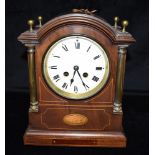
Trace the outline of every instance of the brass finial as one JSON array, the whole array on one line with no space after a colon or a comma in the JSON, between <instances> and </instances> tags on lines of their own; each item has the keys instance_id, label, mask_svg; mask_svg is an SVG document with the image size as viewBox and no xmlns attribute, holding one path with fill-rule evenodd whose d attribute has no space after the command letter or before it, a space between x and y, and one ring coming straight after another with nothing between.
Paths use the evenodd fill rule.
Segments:
<instances>
[{"instance_id":1,"label":"brass finial","mask_svg":"<svg viewBox=\"0 0 155 155\"><path fill-rule=\"evenodd\" d=\"M42 20L43 20L42 16L38 16L39 26L40 28L42 25Z\"/></svg>"},{"instance_id":2,"label":"brass finial","mask_svg":"<svg viewBox=\"0 0 155 155\"><path fill-rule=\"evenodd\" d=\"M119 17L117 16L114 17L114 23L115 21L114 26L116 28L117 28L119 19Z\"/></svg>"},{"instance_id":3,"label":"brass finial","mask_svg":"<svg viewBox=\"0 0 155 155\"><path fill-rule=\"evenodd\" d=\"M129 23L128 20L124 20L122 21L122 25L123 27L122 32L126 32L126 27L127 27Z\"/></svg>"},{"instance_id":4,"label":"brass finial","mask_svg":"<svg viewBox=\"0 0 155 155\"><path fill-rule=\"evenodd\" d=\"M34 20L28 20L27 24L30 26L30 29L29 29L31 33L33 30Z\"/></svg>"}]
</instances>

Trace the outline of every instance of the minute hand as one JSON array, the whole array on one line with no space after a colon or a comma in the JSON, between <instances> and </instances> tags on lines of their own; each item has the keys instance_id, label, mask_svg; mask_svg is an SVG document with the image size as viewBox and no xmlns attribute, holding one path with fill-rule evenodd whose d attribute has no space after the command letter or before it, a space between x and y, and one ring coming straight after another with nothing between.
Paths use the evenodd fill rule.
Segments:
<instances>
[{"instance_id":1,"label":"minute hand","mask_svg":"<svg viewBox=\"0 0 155 155\"><path fill-rule=\"evenodd\" d=\"M90 87L88 86L84 83L80 74L78 70L77 71L77 72L82 82L82 83L86 90Z\"/></svg>"}]
</instances>

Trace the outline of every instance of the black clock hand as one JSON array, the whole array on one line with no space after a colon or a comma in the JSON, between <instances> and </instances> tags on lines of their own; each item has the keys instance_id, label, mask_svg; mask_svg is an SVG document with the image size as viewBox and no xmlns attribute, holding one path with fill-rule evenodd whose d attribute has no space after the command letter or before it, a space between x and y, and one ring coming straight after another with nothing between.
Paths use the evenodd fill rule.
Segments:
<instances>
[{"instance_id":1,"label":"black clock hand","mask_svg":"<svg viewBox=\"0 0 155 155\"><path fill-rule=\"evenodd\" d=\"M78 70L77 71L77 72L82 82L82 83L86 90L90 87L86 85L82 79L82 78Z\"/></svg>"},{"instance_id":2,"label":"black clock hand","mask_svg":"<svg viewBox=\"0 0 155 155\"><path fill-rule=\"evenodd\" d=\"M89 89L89 86L84 83L83 84L86 90Z\"/></svg>"},{"instance_id":3,"label":"black clock hand","mask_svg":"<svg viewBox=\"0 0 155 155\"><path fill-rule=\"evenodd\" d=\"M74 77L76 72L79 68L77 65L73 67L74 71L72 79L70 81L70 87L74 81Z\"/></svg>"},{"instance_id":4,"label":"black clock hand","mask_svg":"<svg viewBox=\"0 0 155 155\"><path fill-rule=\"evenodd\" d=\"M74 77L77 70L74 70L73 76L71 80L70 81L70 87L74 81Z\"/></svg>"}]
</instances>

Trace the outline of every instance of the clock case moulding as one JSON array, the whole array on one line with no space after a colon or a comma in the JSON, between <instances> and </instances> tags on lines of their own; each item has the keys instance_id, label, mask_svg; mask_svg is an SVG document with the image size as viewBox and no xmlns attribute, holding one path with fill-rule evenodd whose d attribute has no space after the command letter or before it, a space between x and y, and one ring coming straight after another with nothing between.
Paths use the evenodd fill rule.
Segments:
<instances>
[{"instance_id":1,"label":"clock case moulding","mask_svg":"<svg viewBox=\"0 0 155 155\"><path fill-rule=\"evenodd\" d=\"M33 31L27 31L21 34L17 39L27 47L29 76L30 98L29 121L29 125L24 135L24 144L29 145L65 146L108 147L126 147L126 138L123 132L122 123L122 118L123 114L122 109L122 96L124 76L125 69L126 47L135 42L135 39L127 32L122 32L119 27L115 28L109 24L103 19L94 15L90 15L81 13L71 13L54 18L42 26L36 26ZM108 81L103 89L92 97L82 100L72 100L64 98L56 94L47 86L42 73L42 64L44 56L47 50L53 43L62 38L71 35L82 35L97 41L102 46L103 46L109 59L110 67L110 72ZM82 124L76 124L76 120L80 120L82 120Z\"/></svg>"}]
</instances>

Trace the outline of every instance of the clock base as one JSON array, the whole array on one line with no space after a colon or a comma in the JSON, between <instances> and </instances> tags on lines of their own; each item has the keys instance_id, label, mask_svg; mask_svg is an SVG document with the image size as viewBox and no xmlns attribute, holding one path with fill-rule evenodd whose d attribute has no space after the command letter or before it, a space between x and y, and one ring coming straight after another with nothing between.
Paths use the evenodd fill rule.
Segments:
<instances>
[{"instance_id":1,"label":"clock base","mask_svg":"<svg viewBox=\"0 0 155 155\"><path fill-rule=\"evenodd\" d=\"M27 129L27 130L24 136L24 144L27 145L47 146L62 146L81 147L126 147L126 138L123 132L112 132L94 131L81 131L83 132L77 131L51 131L39 130Z\"/></svg>"}]
</instances>

